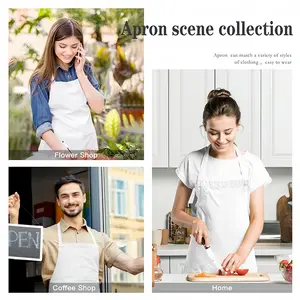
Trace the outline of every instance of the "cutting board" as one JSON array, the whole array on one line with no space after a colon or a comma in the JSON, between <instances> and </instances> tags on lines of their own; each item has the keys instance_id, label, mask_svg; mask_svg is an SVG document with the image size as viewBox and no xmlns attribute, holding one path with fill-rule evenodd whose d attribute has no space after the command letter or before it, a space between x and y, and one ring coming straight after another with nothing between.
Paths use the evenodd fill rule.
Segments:
<instances>
[{"instance_id":1,"label":"cutting board","mask_svg":"<svg viewBox=\"0 0 300 300\"><path fill-rule=\"evenodd\" d=\"M195 273L191 273L187 275L187 281L196 282L260 282L269 281L270 279L268 275L263 273L249 273L245 275L241 276L242 275L227 275L229 276L223 275L216 275L216 277L208 277L210 278L202 277L195 277ZM206 274L209 275L214 275L212 274Z\"/></svg>"}]
</instances>

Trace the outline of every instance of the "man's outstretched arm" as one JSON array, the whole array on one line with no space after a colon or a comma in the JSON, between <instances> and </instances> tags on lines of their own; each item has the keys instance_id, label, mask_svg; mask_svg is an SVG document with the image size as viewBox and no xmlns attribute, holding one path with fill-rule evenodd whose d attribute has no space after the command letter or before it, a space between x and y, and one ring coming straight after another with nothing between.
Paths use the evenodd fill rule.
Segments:
<instances>
[{"instance_id":1,"label":"man's outstretched arm","mask_svg":"<svg viewBox=\"0 0 300 300\"><path fill-rule=\"evenodd\" d=\"M136 275L144 271L144 257L133 258L122 252L122 253L119 254L113 264L113 266L119 269L130 273L131 274Z\"/></svg>"}]
</instances>

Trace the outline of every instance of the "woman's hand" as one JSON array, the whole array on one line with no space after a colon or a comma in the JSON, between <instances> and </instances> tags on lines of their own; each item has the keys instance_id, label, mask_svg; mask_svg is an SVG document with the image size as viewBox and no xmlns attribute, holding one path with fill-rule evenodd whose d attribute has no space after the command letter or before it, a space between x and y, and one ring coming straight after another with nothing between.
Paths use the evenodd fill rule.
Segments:
<instances>
[{"instance_id":1,"label":"woman's hand","mask_svg":"<svg viewBox=\"0 0 300 300\"><path fill-rule=\"evenodd\" d=\"M237 252L235 253L230 253L224 260L222 264L223 269L226 271L230 270L231 272L232 273L240 267L245 261L247 257L244 255L240 254Z\"/></svg>"},{"instance_id":2,"label":"woman's hand","mask_svg":"<svg viewBox=\"0 0 300 300\"><path fill-rule=\"evenodd\" d=\"M18 193L16 191L14 194L9 196L8 199L8 214L10 218L11 223L17 223L19 214L20 204L20 197Z\"/></svg>"},{"instance_id":3,"label":"woman's hand","mask_svg":"<svg viewBox=\"0 0 300 300\"><path fill-rule=\"evenodd\" d=\"M75 68L77 75L80 74L84 74L85 55L85 49L84 51L83 47L81 43L80 46L78 48L78 52L76 56L75 57Z\"/></svg>"},{"instance_id":4,"label":"woman's hand","mask_svg":"<svg viewBox=\"0 0 300 300\"><path fill-rule=\"evenodd\" d=\"M210 244L208 236L208 232L207 228L205 224L202 220L198 219L195 219L192 223L192 234L198 244L202 244L202 239L206 240L205 241L205 246L210 246Z\"/></svg>"}]
</instances>

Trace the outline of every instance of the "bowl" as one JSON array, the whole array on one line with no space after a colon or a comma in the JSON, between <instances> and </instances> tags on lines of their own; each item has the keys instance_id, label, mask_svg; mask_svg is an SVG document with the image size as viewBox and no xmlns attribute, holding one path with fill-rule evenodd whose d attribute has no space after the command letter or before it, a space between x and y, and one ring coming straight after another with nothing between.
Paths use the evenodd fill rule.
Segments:
<instances>
[{"instance_id":1,"label":"bowl","mask_svg":"<svg viewBox=\"0 0 300 300\"><path fill-rule=\"evenodd\" d=\"M292 283L292 268L291 270L285 269L284 268L281 272L281 273L283 277L287 282Z\"/></svg>"},{"instance_id":2,"label":"bowl","mask_svg":"<svg viewBox=\"0 0 300 300\"><path fill-rule=\"evenodd\" d=\"M287 255L289 256L278 256L277 259L279 270L281 273L285 281L292 283L292 276L293 264L292 255Z\"/></svg>"}]
</instances>

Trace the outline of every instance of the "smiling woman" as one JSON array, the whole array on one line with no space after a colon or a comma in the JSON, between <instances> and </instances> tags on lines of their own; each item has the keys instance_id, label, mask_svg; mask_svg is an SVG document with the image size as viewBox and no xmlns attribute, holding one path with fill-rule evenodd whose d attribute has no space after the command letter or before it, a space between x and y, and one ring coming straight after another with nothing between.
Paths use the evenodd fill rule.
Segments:
<instances>
[{"instance_id":1,"label":"smiling woman","mask_svg":"<svg viewBox=\"0 0 300 300\"><path fill-rule=\"evenodd\" d=\"M270 183L271 179L259 158L247 151L243 152L236 146L235 141L237 132L240 126L241 112L237 103L232 97L230 92L224 89L219 89L209 92L203 114L203 125L210 145L187 155L179 166L176 171L179 181L172 211L173 222L191 229L192 233L186 263L186 273L212 272L216 274L220 265L227 271L233 272L238 269L249 269L249 272L258 272L253 248L262 231L264 219L264 186ZM195 195L192 207L193 215L187 214L185 210L193 189L195 189ZM216 259L209 259L206 248L210 247Z\"/></svg>"},{"instance_id":2,"label":"smiling woman","mask_svg":"<svg viewBox=\"0 0 300 300\"><path fill-rule=\"evenodd\" d=\"M37 66L30 79L31 97L31 102L33 121L37 136L42 139L38 150L70 150L98 150L98 143L95 129L91 117L90 108L97 113L101 113L104 107L104 95L99 89L99 85L93 73L91 65L85 57L85 52L83 48L83 35L81 27L75 20L68 18L62 18L55 22L50 30L42 57Z\"/></svg>"}]
</instances>

